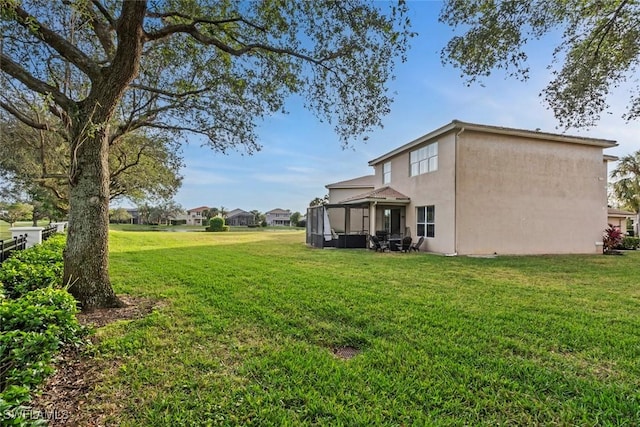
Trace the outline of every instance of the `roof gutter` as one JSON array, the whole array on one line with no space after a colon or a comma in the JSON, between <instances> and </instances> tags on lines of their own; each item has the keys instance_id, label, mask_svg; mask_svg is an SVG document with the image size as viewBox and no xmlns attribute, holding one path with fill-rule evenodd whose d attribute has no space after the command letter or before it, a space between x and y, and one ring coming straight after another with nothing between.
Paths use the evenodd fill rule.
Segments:
<instances>
[{"instance_id":1,"label":"roof gutter","mask_svg":"<svg viewBox=\"0 0 640 427\"><path fill-rule=\"evenodd\" d=\"M498 134L563 143L570 143L610 148L618 145L616 141L558 134L527 130L477 124L454 120L452 122L389 152L370 161L368 166L374 166L398 154L409 150L425 142L438 137L448 132L455 130L475 131L477 132Z\"/></svg>"}]
</instances>

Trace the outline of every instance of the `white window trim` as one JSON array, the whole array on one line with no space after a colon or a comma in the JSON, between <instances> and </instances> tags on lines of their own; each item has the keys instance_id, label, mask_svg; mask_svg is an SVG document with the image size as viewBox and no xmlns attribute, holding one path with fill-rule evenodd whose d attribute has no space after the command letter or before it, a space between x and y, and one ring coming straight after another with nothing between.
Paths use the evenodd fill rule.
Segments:
<instances>
[{"instance_id":1,"label":"white window trim","mask_svg":"<svg viewBox=\"0 0 640 427\"><path fill-rule=\"evenodd\" d=\"M436 226L435 219L435 205L426 205L422 206L416 206L416 229L418 237L423 237L431 239L436 237L435 234L436 234L435 230ZM429 222L428 219L427 208L433 208L433 215L432 222ZM418 210L424 209L424 222L419 222L418 218L419 218ZM433 228L433 235L428 237L428 229L430 224ZM424 233L421 235L418 231L420 227L418 225L424 225Z\"/></svg>"},{"instance_id":2,"label":"white window trim","mask_svg":"<svg viewBox=\"0 0 640 427\"><path fill-rule=\"evenodd\" d=\"M438 170L438 143L437 141L410 152L409 157L409 176L416 176L427 173L433 172Z\"/></svg>"},{"instance_id":3,"label":"white window trim","mask_svg":"<svg viewBox=\"0 0 640 427\"><path fill-rule=\"evenodd\" d=\"M389 184L391 181L391 163L390 161L383 164L383 185L385 184ZM387 168L388 165L388 170Z\"/></svg>"}]
</instances>

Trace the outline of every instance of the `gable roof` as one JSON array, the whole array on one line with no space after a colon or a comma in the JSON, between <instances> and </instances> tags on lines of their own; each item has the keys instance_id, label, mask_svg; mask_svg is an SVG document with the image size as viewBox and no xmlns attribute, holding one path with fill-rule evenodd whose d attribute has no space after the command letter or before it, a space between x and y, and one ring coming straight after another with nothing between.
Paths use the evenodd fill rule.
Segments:
<instances>
[{"instance_id":1,"label":"gable roof","mask_svg":"<svg viewBox=\"0 0 640 427\"><path fill-rule=\"evenodd\" d=\"M503 127L478 124L453 120L452 122L395 149L379 157L369 161L369 165L373 166L398 154L411 149L432 139L436 138L453 131L464 131L466 130L480 132L522 137L547 141L563 143L569 143L596 146L604 148L614 147L618 145L616 141L611 140L565 135L536 131Z\"/></svg>"},{"instance_id":2,"label":"gable roof","mask_svg":"<svg viewBox=\"0 0 640 427\"><path fill-rule=\"evenodd\" d=\"M388 186L382 187L369 192L350 197L338 203L341 204L355 204L375 202L383 202L386 204L407 204L411 201L409 197Z\"/></svg>"},{"instance_id":3,"label":"gable roof","mask_svg":"<svg viewBox=\"0 0 640 427\"><path fill-rule=\"evenodd\" d=\"M189 209L186 211L190 212L201 212L210 208L206 206L202 206L200 207Z\"/></svg>"},{"instance_id":4,"label":"gable roof","mask_svg":"<svg viewBox=\"0 0 640 427\"><path fill-rule=\"evenodd\" d=\"M632 217L636 215L636 213L629 211L618 209L612 208L608 208L608 216L613 217Z\"/></svg>"},{"instance_id":5,"label":"gable roof","mask_svg":"<svg viewBox=\"0 0 640 427\"><path fill-rule=\"evenodd\" d=\"M278 208L271 210L265 213L267 214L271 214L286 213L290 213L290 210L286 210Z\"/></svg>"},{"instance_id":6,"label":"gable roof","mask_svg":"<svg viewBox=\"0 0 640 427\"><path fill-rule=\"evenodd\" d=\"M375 175L367 175L347 180L325 185L325 188L329 189L346 188L362 188L375 187Z\"/></svg>"}]
</instances>

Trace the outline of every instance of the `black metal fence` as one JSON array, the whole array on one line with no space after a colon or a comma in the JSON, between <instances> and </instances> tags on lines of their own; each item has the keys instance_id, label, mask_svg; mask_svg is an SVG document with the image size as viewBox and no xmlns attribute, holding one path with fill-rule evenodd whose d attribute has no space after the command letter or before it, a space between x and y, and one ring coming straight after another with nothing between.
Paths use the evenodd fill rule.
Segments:
<instances>
[{"instance_id":1,"label":"black metal fence","mask_svg":"<svg viewBox=\"0 0 640 427\"><path fill-rule=\"evenodd\" d=\"M26 249L27 234L11 238L13 239L0 240L0 264L6 260L13 251Z\"/></svg>"},{"instance_id":2,"label":"black metal fence","mask_svg":"<svg viewBox=\"0 0 640 427\"><path fill-rule=\"evenodd\" d=\"M44 228L44 230L42 232L42 239L43 241L46 240L54 234L55 234L57 230L57 226L51 224Z\"/></svg>"}]
</instances>

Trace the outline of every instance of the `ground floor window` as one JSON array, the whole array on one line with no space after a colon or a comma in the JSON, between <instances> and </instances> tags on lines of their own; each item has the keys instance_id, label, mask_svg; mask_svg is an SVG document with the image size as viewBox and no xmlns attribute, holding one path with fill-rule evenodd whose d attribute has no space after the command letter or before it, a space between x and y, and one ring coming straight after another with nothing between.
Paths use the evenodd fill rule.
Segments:
<instances>
[{"instance_id":1,"label":"ground floor window","mask_svg":"<svg viewBox=\"0 0 640 427\"><path fill-rule=\"evenodd\" d=\"M431 205L429 206L417 207L417 235L427 237L435 237L435 206Z\"/></svg>"}]
</instances>

